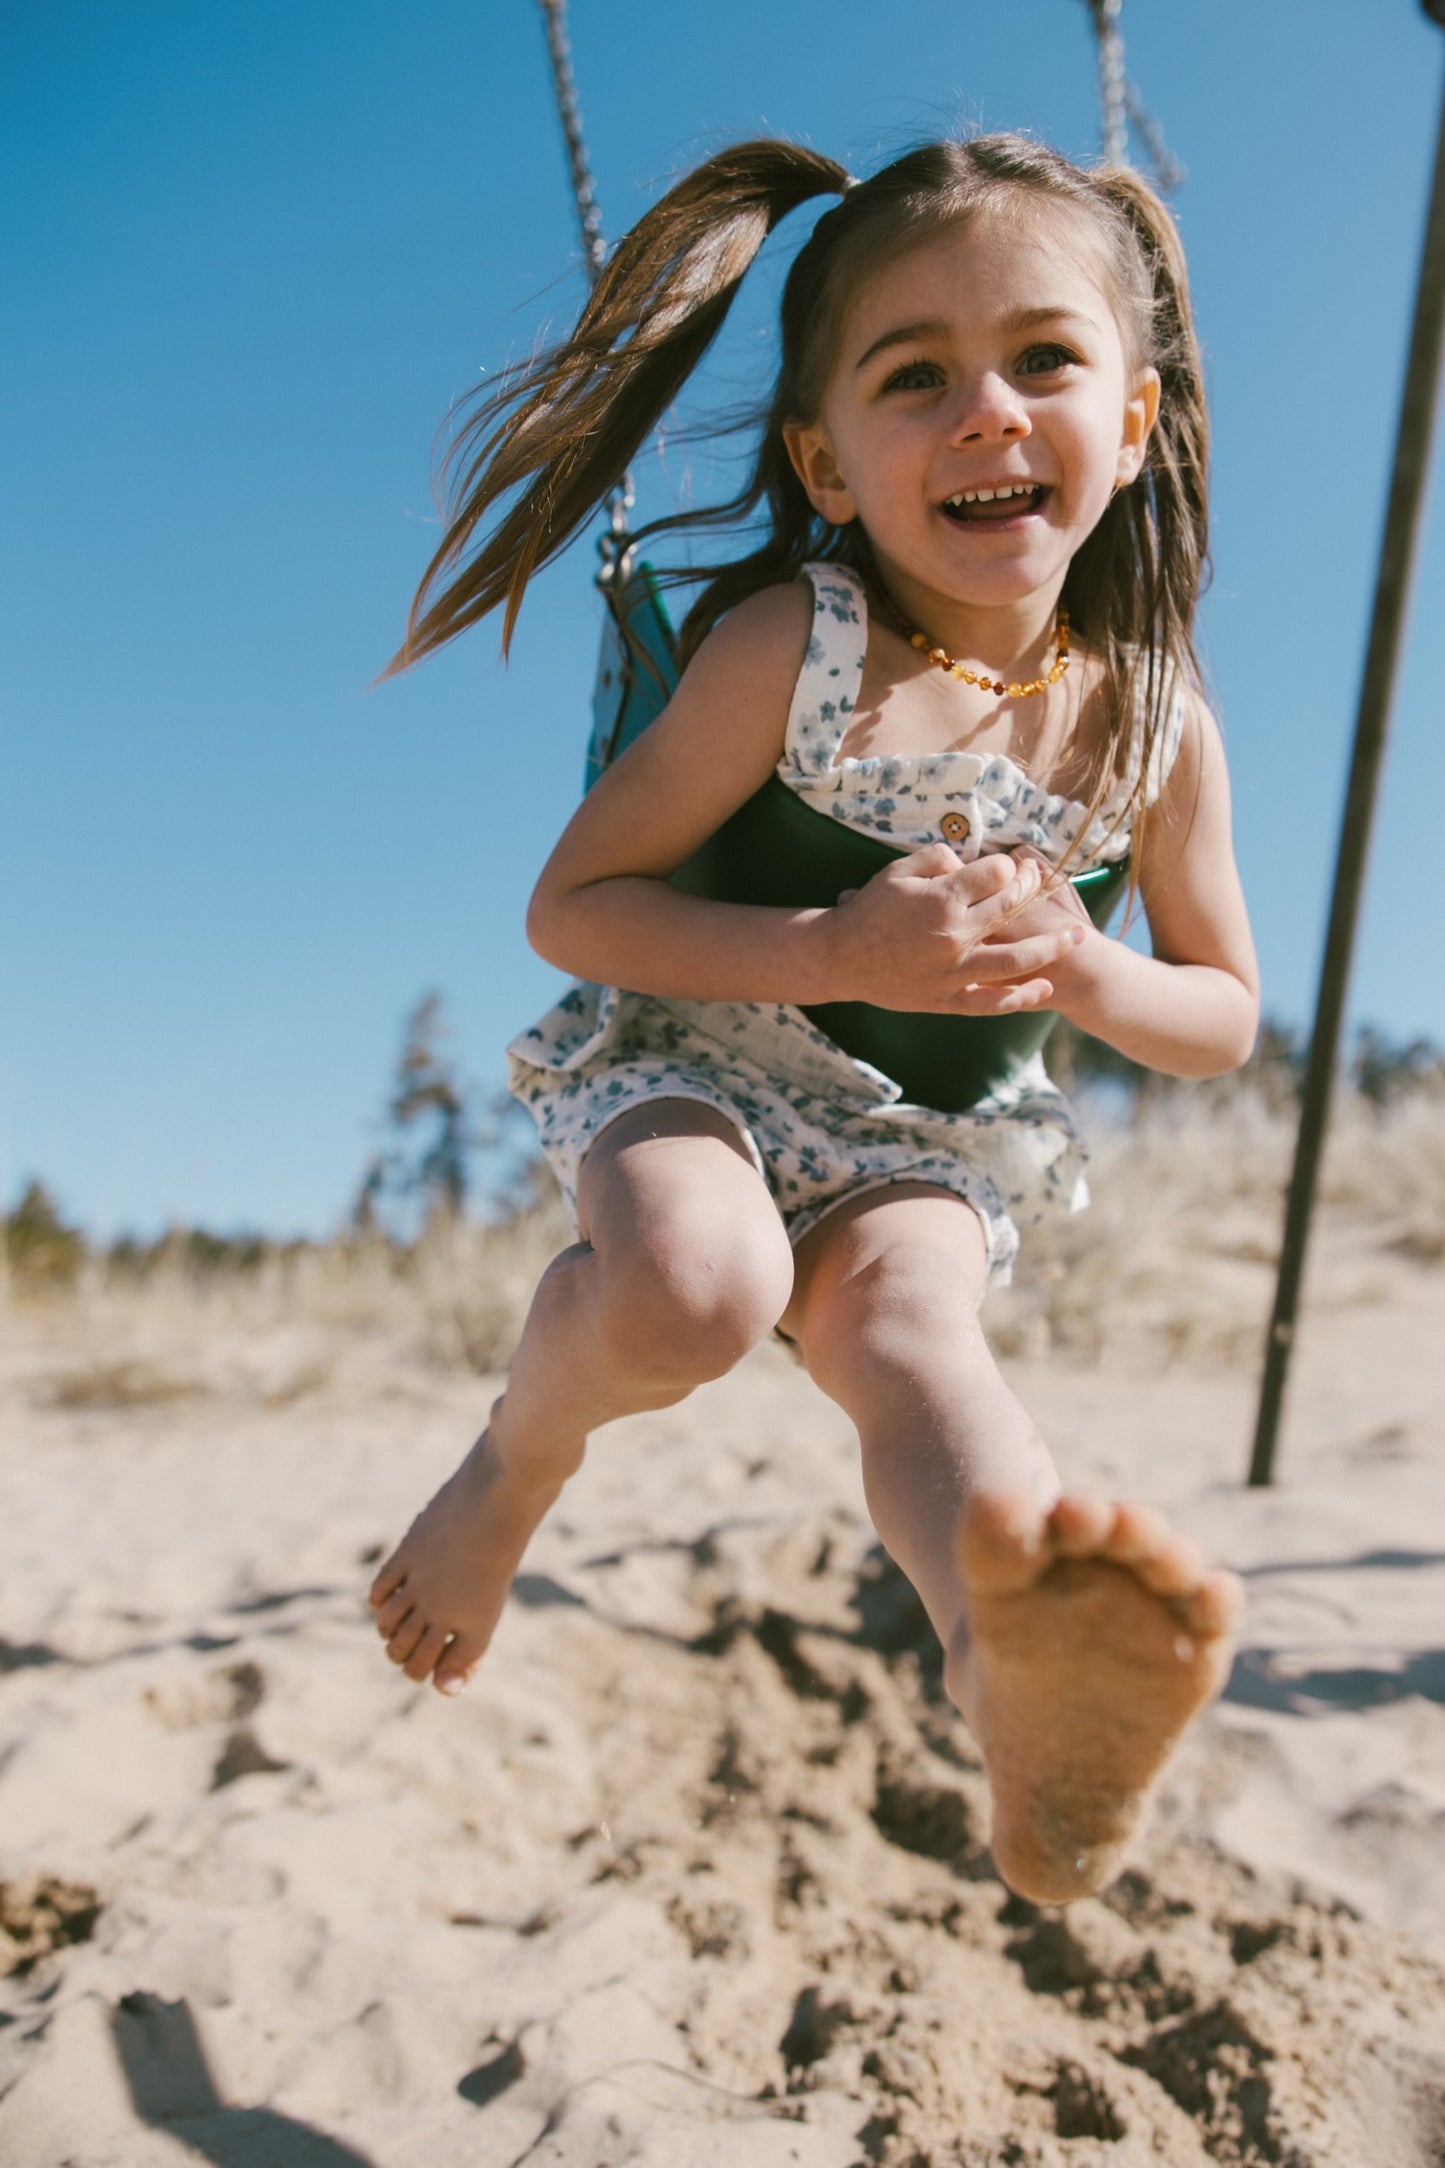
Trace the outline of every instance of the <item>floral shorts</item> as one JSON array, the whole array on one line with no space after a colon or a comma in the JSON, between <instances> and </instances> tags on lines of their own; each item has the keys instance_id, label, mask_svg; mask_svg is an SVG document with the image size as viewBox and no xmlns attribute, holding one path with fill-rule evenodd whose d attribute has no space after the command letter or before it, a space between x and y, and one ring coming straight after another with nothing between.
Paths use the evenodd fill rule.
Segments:
<instances>
[{"instance_id":1,"label":"floral shorts","mask_svg":"<svg viewBox=\"0 0 1445 2168\"><path fill-rule=\"evenodd\" d=\"M659 1098L682 1098L710 1106L737 1128L795 1244L846 1198L900 1182L920 1182L952 1191L975 1210L985 1231L989 1288L1007 1283L1018 1247L1018 1227L1051 1209L1071 1210L1087 1201L1082 1179L1082 1148L1067 1105L1036 1063L1011 1086L960 1115L903 1103L896 1083L842 1051L795 1009L775 1004L683 1002L583 984L509 1047L510 1089L535 1115L542 1148L574 1210L580 1164L597 1136L622 1113Z\"/></svg>"}]
</instances>

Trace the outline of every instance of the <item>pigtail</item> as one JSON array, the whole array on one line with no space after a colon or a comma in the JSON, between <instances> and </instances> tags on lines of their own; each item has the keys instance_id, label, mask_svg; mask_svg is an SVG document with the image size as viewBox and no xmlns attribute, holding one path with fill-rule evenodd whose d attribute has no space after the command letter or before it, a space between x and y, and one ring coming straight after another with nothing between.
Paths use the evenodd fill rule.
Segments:
<instances>
[{"instance_id":1,"label":"pigtail","mask_svg":"<svg viewBox=\"0 0 1445 2168\"><path fill-rule=\"evenodd\" d=\"M1079 633L1104 660L1107 700L1121 722L1110 773L1101 775L1091 813L1099 810L1124 769L1128 799L1119 816L1135 837L1133 889L1161 742L1177 689L1198 687L1202 678L1192 636L1197 603L1208 574L1208 414L1184 256L1173 217L1155 192L1129 167L1104 167L1088 176L1092 190L1117 220L1145 283L1136 310L1142 361L1154 365L1160 376L1160 409L1139 476L1116 497L1071 564L1063 596Z\"/></svg>"},{"instance_id":2,"label":"pigtail","mask_svg":"<svg viewBox=\"0 0 1445 2168\"><path fill-rule=\"evenodd\" d=\"M1207 488L1209 429L1201 356L1196 335L1184 253L1173 217L1159 197L1131 168L1112 168L1096 175L1103 194L1128 220L1150 275L1153 301L1153 360L1161 375L1161 411L1149 448L1148 463L1159 517L1161 554L1171 565L1171 579L1189 624L1207 569L1208 525Z\"/></svg>"},{"instance_id":3,"label":"pigtail","mask_svg":"<svg viewBox=\"0 0 1445 2168\"><path fill-rule=\"evenodd\" d=\"M1103 169L1095 178L1103 194L1128 223L1150 280L1151 359L1161 378L1160 410L1140 479L1125 496L1146 576L1140 598L1145 621L1140 636L1153 627L1155 645L1180 638L1192 662L1192 625L1199 595L1207 573L1209 423L1185 260L1173 218L1155 192L1130 168Z\"/></svg>"},{"instance_id":4,"label":"pigtail","mask_svg":"<svg viewBox=\"0 0 1445 2168\"><path fill-rule=\"evenodd\" d=\"M450 481L447 530L419 585L402 647L385 674L402 670L502 605L505 654L528 581L566 547L620 479L715 339L746 270L779 219L811 197L840 191L849 176L836 162L801 146L765 140L738 145L705 162L670 190L617 245L572 335L511 373L462 428L447 461ZM487 521L509 497L512 501L486 532Z\"/></svg>"}]
</instances>

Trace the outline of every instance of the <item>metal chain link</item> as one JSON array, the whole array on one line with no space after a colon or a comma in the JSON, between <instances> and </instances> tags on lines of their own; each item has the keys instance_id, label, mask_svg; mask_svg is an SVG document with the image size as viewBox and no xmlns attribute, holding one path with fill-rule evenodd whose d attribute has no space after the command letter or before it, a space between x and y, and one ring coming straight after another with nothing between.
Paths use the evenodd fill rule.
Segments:
<instances>
[{"instance_id":1,"label":"metal chain link","mask_svg":"<svg viewBox=\"0 0 1445 2168\"><path fill-rule=\"evenodd\" d=\"M566 146L583 246L584 265L590 288L594 288L606 261L606 248L596 191L584 138L566 28L565 0L538 0L543 13L556 100ZM598 540L601 563L597 579L604 592L625 580L631 568L632 548L627 517L636 501L630 472L607 496L608 529Z\"/></svg>"},{"instance_id":2,"label":"metal chain link","mask_svg":"<svg viewBox=\"0 0 1445 2168\"><path fill-rule=\"evenodd\" d=\"M557 105L569 161L589 285L594 285L603 267L606 251L592 173L582 132L580 109L573 75L565 19L565 0L541 0Z\"/></svg>"},{"instance_id":3,"label":"metal chain link","mask_svg":"<svg viewBox=\"0 0 1445 2168\"><path fill-rule=\"evenodd\" d=\"M1127 162L1127 130L1126 85L1123 41L1117 22L1123 0L1087 0L1092 16L1098 51L1099 93L1101 121L1102 154L1107 163Z\"/></svg>"},{"instance_id":4,"label":"metal chain link","mask_svg":"<svg viewBox=\"0 0 1445 2168\"><path fill-rule=\"evenodd\" d=\"M1145 110L1136 88L1126 74L1124 44L1119 24L1123 0L1087 0L1097 41L1102 154L1106 163L1129 163L1128 136L1131 125L1144 147L1153 180L1162 193L1168 193L1184 179L1184 169L1170 151L1159 122Z\"/></svg>"}]
</instances>

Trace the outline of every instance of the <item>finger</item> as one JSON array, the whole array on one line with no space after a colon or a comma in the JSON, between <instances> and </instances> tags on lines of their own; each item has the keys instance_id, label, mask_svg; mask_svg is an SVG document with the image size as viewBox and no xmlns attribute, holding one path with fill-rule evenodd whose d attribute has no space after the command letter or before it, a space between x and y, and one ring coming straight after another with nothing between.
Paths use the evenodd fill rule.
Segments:
<instances>
[{"instance_id":1,"label":"finger","mask_svg":"<svg viewBox=\"0 0 1445 2168\"><path fill-rule=\"evenodd\" d=\"M968 909L972 926L981 932L987 927L1005 923L1010 916L1028 906L1038 895L1040 878L1037 868L1031 864L1014 868L1007 854L999 853L954 869L951 884Z\"/></svg>"},{"instance_id":2,"label":"finger","mask_svg":"<svg viewBox=\"0 0 1445 2168\"><path fill-rule=\"evenodd\" d=\"M1052 982L1046 978L1040 977L1002 986L969 985L956 997L948 1013L973 1016L1005 1016L1041 1008L1051 1000L1054 990Z\"/></svg>"},{"instance_id":3,"label":"finger","mask_svg":"<svg viewBox=\"0 0 1445 2168\"><path fill-rule=\"evenodd\" d=\"M1042 885L1046 888L1057 888L1064 878L1057 867L1032 844L1023 843L1013 847L1012 854L1018 864L1030 863L1038 869Z\"/></svg>"},{"instance_id":4,"label":"finger","mask_svg":"<svg viewBox=\"0 0 1445 2168\"><path fill-rule=\"evenodd\" d=\"M994 945L1003 939L1019 940L1036 934L1059 931L1077 924L1075 915L1062 900L1047 891L1039 891L1019 905L1009 908L987 928L982 940Z\"/></svg>"},{"instance_id":5,"label":"finger","mask_svg":"<svg viewBox=\"0 0 1445 2168\"><path fill-rule=\"evenodd\" d=\"M1086 930L1070 911L1050 908L1047 902L1037 901L1022 913L1010 913L1005 920L991 927L976 945L976 951L999 952L1006 948L1019 948L1029 942L1048 941L1055 944L1054 955L1065 955L1086 938Z\"/></svg>"},{"instance_id":6,"label":"finger","mask_svg":"<svg viewBox=\"0 0 1445 2168\"><path fill-rule=\"evenodd\" d=\"M999 940L981 944L969 952L967 959L968 978L973 982L995 984L1008 980L1023 980L1046 970L1072 951L1076 944L1073 927L1016 941Z\"/></svg>"},{"instance_id":7,"label":"finger","mask_svg":"<svg viewBox=\"0 0 1445 2168\"><path fill-rule=\"evenodd\" d=\"M931 879L958 873L961 869L957 855L948 844L938 843L923 846L901 858L889 871L899 871L918 877ZM1013 870L1006 856L1003 863L1008 870L1005 877L993 874L988 877L985 887L1005 885ZM976 867L994 864L993 859L974 861L972 867L963 870L972 871Z\"/></svg>"}]
</instances>

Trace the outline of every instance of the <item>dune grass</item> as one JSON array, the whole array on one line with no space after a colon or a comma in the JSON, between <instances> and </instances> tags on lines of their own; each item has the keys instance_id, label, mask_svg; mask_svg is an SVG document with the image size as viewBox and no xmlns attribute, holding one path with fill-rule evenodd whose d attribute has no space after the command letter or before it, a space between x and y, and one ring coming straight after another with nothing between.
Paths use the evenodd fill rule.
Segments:
<instances>
[{"instance_id":1,"label":"dune grass","mask_svg":"<svg viewBox=\"0 0 1445 2168\"><path fill-rule=\"evenodd\" d=\"M409 1247L372 1235L281 1245L178 1234L146 1251L81 1252L70 1276L10 1274L0 1287L0 1318L26 1313L43 1340L48 1322L70 1359L44 1386L49 1404L93 1410L183 1399L248 1380L255 1397L274 1406L325 1387L341 1350L381 1349L430 1370L493 1374L505 1368L540 1270L573 1234L555 1191L496 1224L443 1216ZM1127 1118L1093 1123L1092 1209L1027 1231L1014 1285L989 1299L984 1321L1002 1354L1232 1366L1256 1362L1269 1303L1294 1131L1293 1109L1249 1085L1165 1091L1137 1102ZM1320 1225L1358 1241L1362 1267L1438 1269L1445 1258L1445 1091L1429 1082L1381 1106L1354 1092L1341 1095L1332 1124L1320 1196ZM76 1327L83 1322L86 1357L75 1360Z\"/></svg>"}]
</instances>

